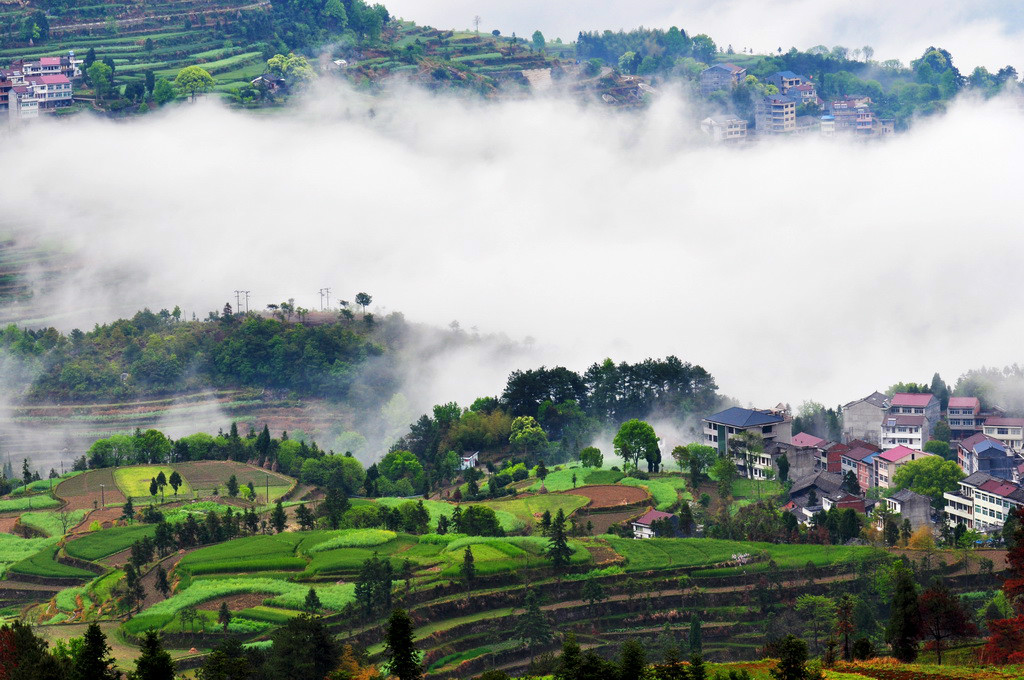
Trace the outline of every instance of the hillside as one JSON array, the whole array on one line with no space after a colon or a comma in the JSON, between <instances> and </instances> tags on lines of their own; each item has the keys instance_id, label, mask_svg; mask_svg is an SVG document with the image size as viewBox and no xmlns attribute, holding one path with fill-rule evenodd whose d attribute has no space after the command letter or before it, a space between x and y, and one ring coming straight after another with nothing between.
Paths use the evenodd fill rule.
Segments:
<instances>
[{"instance_id":1,"label":"hillside","mask_svg":"<svg viewBox=\"0 0 1024 680\"><path fill-rule=\"evenodd\" d=\"M36 508L55 508L24 513L25 496L0 501L0 528L37 527L34 539L2 534L7 578L0 582L0 599L43 627L51 641L80 634L82 623L100 622L109 635L123 636L117 663L127 671L130 648L147 628L156 627L182 670L204 663L209 650L233 635L257 647L270 645L276 630L309 609L309 590L316 592L315 610L330 634L380 660L385 591L354 585L386 582L387 601L409 610L429 678L470 678L493 666L517 675L531 666L543 675L551 670L544 654L560 645L541 628L532 636L521 627L532 607L559 636L572 632L585 650L613 657L627 640L643 640L651 663L700 650L712 671L743 670L764 679L772 663L755 661L781 630L801 631L812 640L812 622L793 614L798 598L813 596L824 602L854 596L857 634L877 641L882 637L898 556L909 562L922 589L938 575L978 613L996 605L994 590L1005 566L1005 551L909 550L867 546L763 543L712 538L660 538L642 541L607 533L589 534L585 526L619 524L644 512L669 487L677 501L697 495L679 475L664 474L628 487L612 471L575 468L549 473L549 494L531 492L538 480L524 479L516 497L460 504L382 497L315 501L309 487L261 468L224 461L98 469L57 480L52 493L44 483L32 485ZM826 677L837 679L903 677L886 661L842 665ZM542 516L566 514L566 563L554 563L547 546L559 539ZM159 471L182 473L183 487L154 495L136 490ZM999 676L943 672L932 666L898 668L925 678ZM137 509L151 503L161 517L138 514L131 524L123 518L123 503L133 494ZM276 522L270 498L287 500L279 529L257 530L262 522ZM464 523L475 507L493 511L493 527ZM137 597L118 585L137 566L143 586ZM969 641L946 655L955 664L968 662L974 643ZM169 597L156 593L157 565L169 573ZM231 475L243 486L240 498L226 497ZM63 529L58 504L75 514ZM257 492L251 503L242 499L249 480ZM465 576L466 554L474 559L472 579ZM232 615L225 625L217 616L225 606ZM570 470L580 480L575 489L567 485Z\"/></svg>"}]
</instances>

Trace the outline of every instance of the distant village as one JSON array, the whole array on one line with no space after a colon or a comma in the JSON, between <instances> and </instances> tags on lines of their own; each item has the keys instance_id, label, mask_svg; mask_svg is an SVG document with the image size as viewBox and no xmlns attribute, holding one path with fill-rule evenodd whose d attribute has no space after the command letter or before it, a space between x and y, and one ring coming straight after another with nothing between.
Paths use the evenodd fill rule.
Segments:
<instances>
[{"instance_id":1,"label":"distant village","mask_svg":"<svg viewBox=\"0 0 1024 680\"><path fill-rule=\"evenodd\" d=\"M81 75L81 61L75 58L74 52L69 52L67 56L57 57L43 57L35 61L20 60L13 62L9 68L0 68L0 117L6 115L11 120L37 119L41 112L51 112L62 107L70 106L73 100L73 80Z\"/></svg>"},{"instance_id":2,"label":"distant village","mask_svg":"<svg viewBox=\"0 0 1024 680\"><path fill-rule=\"evenodd\" d=\"M824 137L843 135L863 137L882 137L895 134L895 120L877 117L872 109L872 100L866 95L849 95L824 103L811 79L789 71L779 71L766 80L777 92L760 96L755 103L755 128L749 129L748 120L732 114L710 116L700 121L703 132L716 142L742 142L763 138L790 135L818 135ZM699 74L700 92L705 98L718 91L729 92L743 82L747 75L747 70L730 63L712 65ZM820 115L798 115L798 109L805 106L824 113Z\"/></svg>"},{"instance_id":3,"label":"distant village","mask_svg":"<svg viewBox=\"0 0 1024 680\"><path fill-rule=\"evenodd\" d=\"M999 533L1013 508L1024 506L1024 418L1007 417L999 408L984 412L976 397L950 397L944 414L938 398L932 394L898 393L889 396L877 392L842 406L842 441L828 441L807 433L792 434L793 420L783 404L771 409L730 408L703 418L702 443L717 449L721 456L731 455L741 476L757 480L780 479L779 459L784 456L788 464L788 477L792 482L784 509L794 514L801 523L810 524L817 513L837 507L876 517L886 514L901 515L914 531L923 526L953 533L970 529L988 537ZM896 473L905 464L937 455L924 450L939 429L949 434L950 453L965 475L956 491L943 493L944 509L938 510L930 497L905 489L893 492ZM752 456L729 443L742 440L742 433L754 432L764 440L763 451Z\"/></svg>"}]
</instances>

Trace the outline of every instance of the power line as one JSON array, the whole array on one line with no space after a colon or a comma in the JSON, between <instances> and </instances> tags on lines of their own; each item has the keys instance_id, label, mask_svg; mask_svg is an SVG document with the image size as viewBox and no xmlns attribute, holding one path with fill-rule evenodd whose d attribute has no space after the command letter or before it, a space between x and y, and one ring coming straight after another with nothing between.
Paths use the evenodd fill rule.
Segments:
<instances>
[{"instance_id":1,"label":"power line","mask_svg":"<svg viewBox=\"0 0 1024 680\"><path fill-rule=\"evenodd\" d=\"M248 313L249 311L249 299L251 291L249 290L244 290L246 291L241 291L244 293L245 297L245 312Z\"/></svg>"}]
</instances>

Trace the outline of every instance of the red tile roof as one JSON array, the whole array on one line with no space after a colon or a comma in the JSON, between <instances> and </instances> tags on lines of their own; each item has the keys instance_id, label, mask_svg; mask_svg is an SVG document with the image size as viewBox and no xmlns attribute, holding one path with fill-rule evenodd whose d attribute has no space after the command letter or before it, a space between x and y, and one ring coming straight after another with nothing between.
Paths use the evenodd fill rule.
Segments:
<instances>
[{"instance_id":1,"label":"red tile roof","mask_svg":"<svg viewBox=\"0 0 1024 680\"><path fill-rule=\"evenodd\" d=\"M988 418L985 422L985 426L1019 427L1024 427L1024 418Z\"/></svg>"},{"instance_id":2,"label":"red tile roof","mask_svg":"<svg viewBox=\"0 0 1024 680\"><path fill-rule=\"evenodd\" d=\"M898 446L879 455L879 458L888 462L897 462L910 455L917 454L921 454L921 452L910 449L904 446Z\"/></svg>"},{"instance_id":3,"label":"red tile roof","mask_svg":"<svg viewBox=\"0 0 1024 680\"><path fill-rule=\"evenodd\" d=\"M864 448L869 449L873 451L881 451L881 448L869 442L859 439L855 439L847 442L847 446L851 449L856 448Z\"/></svg>"},{"instance_id":4,"label":"red tile roof","mask_svg":"<svg viewBox=\"0 0 1024 680\"><path fill-rule=\"evenodd\" d=\"M968 451L972 451L974 447L984 441L990 441L1002 444L1000 440L982 433L977 433L959 443L961 447Z\"/></svg>"},{"instance_id":5,"label":"red tile roof","mask_svg":"<svg viewBox=\"0 0 1024 680\"><path fill-rule=\"evenodd\" d=\"M815 447L825 442L826 441L808 433L800 433L792 437L791 442L794 446L805 447Z\"/></svg>"},{"instance_id":6,"label":"red tile roof","mask_svg":"<svg viewBox=\"0 0 1024 680\"><path fill-rule=\"evenodd\" d=\"M980 485L981 490L1001 496L1006 496L1018 488L1014 485L1003 481L995 480L989 480Z\"/></svg>"},{"instance_id":7,"label":"red tile roof","mask_svg":"<svg viewBox=\"0 0 1024 680\"><path fill-rule=\"evenodd\" d=\"M860 447L858 447L842 454L845 457L858 462L876 452L871 449Z\"/></svg>"},{"instance_id":8,"label":"red tile roof","mask_svg":"<svg viewBox=\"0 0 1024 680\"><path fill-rule=\"evenodd\" d=\"M52 66L56 65L59 66L61 62L61 58L57 57L41 57L40 60L40 66Z\"/></svg>"},{"instance_id":9,"label":"red tile roof","mask_svg":"<svg viewBox=\"0 0 1024 680\"><path fill-rule=\"evenodd\" d=\"M894 406L904 406L924 408L934 399L934 395L928 394L898 393L893 395L890 403Z\"/></svg>"},{"instance_id":10,"label":"red tile roof","mask_svg":"<svg viewBox=\"0 0 1024 680\"><path fill-rule=\"evenodd\" d=\"M71 82L65 75L44 75L33 79L33 81L40 80L44 84L50 85L55 84L66 84Z\"/></svg>"},{"instance_id":11,"label":"red tile roof","mask_svg":"<svg viewBox=\"0 0 1024 680\"><path fill-rule=\"evenodd\" d=\"M969 408L980 409L980 402L978 398L974 397L950 397L948 404L948 408Z\"/></svg>"}]
</instances>

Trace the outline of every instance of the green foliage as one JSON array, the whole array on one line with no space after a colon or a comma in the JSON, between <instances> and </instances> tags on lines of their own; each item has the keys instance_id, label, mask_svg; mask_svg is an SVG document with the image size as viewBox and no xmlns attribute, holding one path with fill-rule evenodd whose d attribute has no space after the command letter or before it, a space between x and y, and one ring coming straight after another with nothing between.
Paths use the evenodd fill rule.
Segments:
<instances>
[{"instance_id":1,"label":"green foliage","mask_svg":"<svg viewBox=\"0 0 1024 680\"><path fill-rule=\"evenodd\" d=\"M677 478L671 479L662 479L658 478L647 480L643 480L627 477L620 480L620 484L645 488L650 492L654 499L656 510L667 511L677 504L679 499L678 493L682 480Z\"/></svg>"},{"instance_id":2,"label":"green foliage","mask_svg":"<svg viewBox=\"0 0 1024 680\"><path fill-rule=\"evenodd\" d=\"M661 460L660 450L658 445L659 439L650 425L638 419L631 419L621 425L613 440L614 449L616 454L625 461L630 463L634 468L638 466L640 459L644 459L648 465L648 471L657 471Z\"/></svg>"},{"instance_id":3,"label":"green foliage","mask_svg":"<svg viewBox=\"0 0 1024 680\"><path fill-rule=\"evenodd\" d=\"M15 563L10 568L11 572L44 577L76 578L89 579L96 577L94 573L83 569L62 564L56 561L55 556L58 548L55 544L41 550L34 555L28 558Z\"/></svg>"},{"instance_id":4,"label":"green foliage","mask_svg":"<svg viewBox=\"0 0 1024 680\"><path fill-rule=\"evenodd\" d=\"M68 541L65 550L70 556L85 560L94 561L127 549L136 541L147 536L151 537L155 534L156 526L151 524L138 524L130 526L114 527L89 533L79 538Z\"/></svg>"},{"instance_id":5,"label":"green foliage","mask_svg":"<svg viewBox=\"0 0 1024 680\"><path fill-rule=\"evenodd\" d=\"M268 594L268 604L287 607L298 610L302 607L309 589L308 584L299 584L276 579L249 577L226 578L194 580L187 588L149 607L127 622L124 627L127 632L136 633L152 628L161 628L171 622L181 610L215 599L243 593ZM325 584L315 586L318 596L325 607L338 612L347 604L354 601L354 584Z\"/></svg>"},{"instance_id":6,"label":"green foliage","mask_svg":"<svg viewBox=\"0 0 1024 680\"><path fill-rule=\"evenodd\" d=\"M0 500L0 512L6 512L21 511L33 509L42 509L60 506L61 502L48 495L32 495L8 499Z\"/></svg>"},{"instance_id":7,"label":"green foliage","mask_svg":"<svg viewBox=\"0 0 1024 680\"><path fill-rule=\"evenodd\" d=\"M64 535L64 526L60 512L49 511L45 512L23 512L20 516L21 523L41 531L50 537L59 537ZM67 511L66 520L68 528L74 527L81 521L85 514L84 510Z\"/></svg>"},{"instance_id":8,"label":"green foliage","mask_svg":"<svg viewBox=\"0 0 1024 680\"><path fill-rule=\"evenodd\" d=\"M964 472L956 462L936 456L931 456L906 463L896 471L893 480L894 485L899 489L909 489L915 492L932 498L933 504L937 507L944 507L943 493L956 491L959 487L959 483L964 477Z\"/></svg>"},{"instance_id":9,"label":"green foliage","mask_svg":"<svg viewBox=\"0 0 1024 680\"><path fill-rule=\"evenodd\" d=\"M310 554L342 548L359 547L371 547L384 544L396 538L397 534L392 531L376 529L353 529L340 531L331 537L308 548Z\"/></svg>"}]
</instances>

